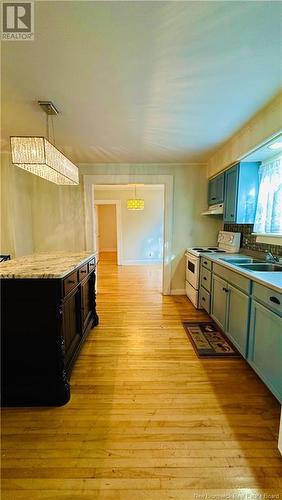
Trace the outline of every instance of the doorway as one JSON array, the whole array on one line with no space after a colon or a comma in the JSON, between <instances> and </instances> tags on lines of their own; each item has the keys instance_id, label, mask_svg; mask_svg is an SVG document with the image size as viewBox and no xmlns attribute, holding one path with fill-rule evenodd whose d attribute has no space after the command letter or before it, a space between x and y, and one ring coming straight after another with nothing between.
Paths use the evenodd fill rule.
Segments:
<instances>
[{"instance_id":1,"label":"doorway","mask_svg":"<svg viewBox=\"0 0 282 500\"><path fill-rule=\"evenodd\" d=\"M143 184L136 185L131 183L118 185L94 185L95 220L95 241L96 251L99 251L100 260L114 260L114 256L119 257L115 260L119 266L144 266L143 272L140 268L140 274L144 273L144 279L153 283L152 279L154 275L154 286L159 283L158 290L163 291L163 268L164 246L164 184L147 185ZM136 209L134 205L135 200L141 202L142 208ZM136 267L136 271L132 269L129 273L139 272ZM118 224L118 212L120 216Z\"/></svg>"},{"instance_id":2,"label":"doorway","mask_svg":"<svg viewBox=\"0 0 282 500\"><path fill-rule=\"evenodd\" d=\"M87 250L96 250L95 243L95 211L94 213L95 196L94 189L96 185L102 185L106 191L109 186L117 186L123 184L139 184L143 183L145 185L162 184L164 188L164 210L163 249L162 274L163 275L162 292L165 295L170 295L171 291L171 287L172 271L171 266L173 257L172 244L173 207L173 175L153 174L115 174L92 174L83 176L84 192L85 220L85 242Z\"/></svg>"},{"instance_id":3,"label":"doorway","mask_svg":"<svg viewBox=\"0 0 282 500\"><path fill-rule=\"evenodd\" d=\"M122 232L121 227L121 207L120 200L115 200L102 199L94 201L94 236L95 248L98 254L98 260L101 252L102 254L109 253L114 254L117 265L121 265Z\"/></svg>"},{"instance_id":4,"label":"doorway","mask_svg":"<svg viewBox=\"0 0 282 500\"><path fill-rule=\"evenodd\" d=\"M100 254L101 253L110 252L113 254L117 255L117 235L116 212L116 208L115 204L99 204L95 206L96 216L96 226L95 231L96 243L96 247L98 254L98 259Z\"/></svg>"}]
</instances>

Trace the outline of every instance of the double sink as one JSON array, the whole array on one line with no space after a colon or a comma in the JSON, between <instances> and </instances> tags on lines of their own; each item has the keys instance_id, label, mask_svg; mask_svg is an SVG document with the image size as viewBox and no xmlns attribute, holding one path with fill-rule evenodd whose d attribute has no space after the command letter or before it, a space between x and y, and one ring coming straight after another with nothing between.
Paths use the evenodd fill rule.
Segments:
<instances>
[{"instance_id":1,"label":"double sink","mask_svg":"<svg viewBox=\"0 0 282 500\"><path fill-rule=\"evenodd\" d=\"M282 265L274 263L262 261L250 258L231 258L225 257L218 259L226 262L247 270L251 271L262 272L282 272Z\"/></svg>"}]
</instances>

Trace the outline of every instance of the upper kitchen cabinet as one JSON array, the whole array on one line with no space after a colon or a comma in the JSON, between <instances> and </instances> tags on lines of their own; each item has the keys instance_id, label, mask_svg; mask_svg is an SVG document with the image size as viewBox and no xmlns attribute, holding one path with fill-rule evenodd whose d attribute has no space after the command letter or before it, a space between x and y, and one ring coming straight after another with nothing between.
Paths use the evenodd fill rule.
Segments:
<instances>
[{"instance_id":1,"label":"upper kitchen cabinet","mask_svg":"<svg viewBox=\"0 0 282 500\"><path fill-rule=\"evenodd\" d=\"M211 205L218 204L223 202L224 194L224 180L225 176L223 172L217 176L209 181L208 190L208 203L209 207Z\"/></svg>"},{"instance_id":2,"label":"upper kitchen cabinet","mask_svg":"<svg viewBox=\"0 0 282 500\"><path fill-rule=\"evenodd\" d=\"M260 162L240 162L229 169L225 172L224 205L224 222L242 224L250 224L254 223L259 183L259 177L258 173Z\"/></svg>"}]
</instances>

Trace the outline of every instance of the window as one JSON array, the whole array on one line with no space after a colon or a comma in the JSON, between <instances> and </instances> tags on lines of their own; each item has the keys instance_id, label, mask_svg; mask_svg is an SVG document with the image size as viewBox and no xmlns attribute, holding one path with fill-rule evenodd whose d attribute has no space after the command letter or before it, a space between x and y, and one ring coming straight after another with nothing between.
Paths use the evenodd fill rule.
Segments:
<instances>
[{"instance_id":1,"label":"window","mask_svg":"<svg viewBox=\"0 0 282 500\"><path fill-rule=\"evenodd\" d=\"M261 165L259 171L259 189L254 228L254 233L272 235L282 235L282 153L268 160Z\"/></svg>"}]
</instances>

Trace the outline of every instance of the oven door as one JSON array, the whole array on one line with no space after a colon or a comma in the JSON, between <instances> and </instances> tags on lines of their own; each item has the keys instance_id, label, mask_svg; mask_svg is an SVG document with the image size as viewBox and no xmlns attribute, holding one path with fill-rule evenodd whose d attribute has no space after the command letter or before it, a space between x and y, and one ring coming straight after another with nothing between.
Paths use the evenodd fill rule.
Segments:
<instances>
[{"instance_id":1,"label":"oven door","mask_svg":"<svg viewBox=\"0 0 282 500\"><path fill-rule=\"evenodd\" d=\"M192 255L188 253L187 255L186 253L186 281L192 285L197 291L199 287L199 268L200 258Z\"/></svg>"}]
</instances>

